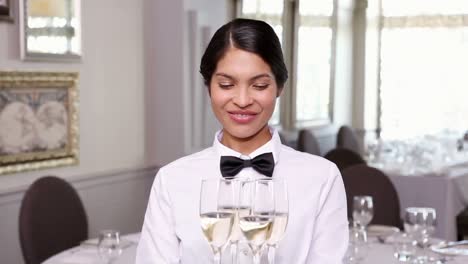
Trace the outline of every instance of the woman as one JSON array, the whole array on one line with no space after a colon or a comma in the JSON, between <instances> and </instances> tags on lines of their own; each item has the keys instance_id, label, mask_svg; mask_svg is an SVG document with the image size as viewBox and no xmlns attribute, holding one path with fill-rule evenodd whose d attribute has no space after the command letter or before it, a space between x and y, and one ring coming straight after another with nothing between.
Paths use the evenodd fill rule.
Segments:
<instances>
[{"instance_id":1,"label":"woman","mask_svg":"<svg viewBox=\"0 0 468 264\"><path fill-rule=\"evenodd\" d=\"M277 251L276 263L298 264L302 263L333 264L341 263L347 247L348 235L346 197L340 173L334 164L322 158L297 151L281 144L277 131L267 125L274 111L276 98L280 95L287 78L287 70L285 66L279 40L271 27L263 21L244 19L236 19L223 26L215 33L202 58L200 69L210 96L212 109L223 128L215 136L213 146L202 151L175 161L160 169L153 185L137 252L137 263L198 263L202 264L211 263L213 256L208 243L203 236L200 225L198 204L201 179L229 176L229 170L219 164L222 156L233 156L243 159L253 159L261 155L270 157L271 167L261 173L251 166L241 169L234 177L253 179L268 176L285 178L289 191L289 219L286 233Z\"/></svg>"}]
</instances>

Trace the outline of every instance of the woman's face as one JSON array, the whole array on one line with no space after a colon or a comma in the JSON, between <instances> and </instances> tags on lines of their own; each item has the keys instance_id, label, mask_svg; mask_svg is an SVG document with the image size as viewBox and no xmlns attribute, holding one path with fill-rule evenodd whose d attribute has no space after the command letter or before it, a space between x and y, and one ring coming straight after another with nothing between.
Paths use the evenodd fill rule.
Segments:
<instances>
[{"instance_id":1,"label":"woman's face","mask_svg":"<svg viewBox=\"0 0 468 264\"><path fill-rule=\"evenodd\" d=\"M248 139L258 135L271 135L268 133L260 133L268 129L267 124L273 113L275 106L275 102L279 92L274 76L269 65L263 61L261 57L253 53L231 47L218 62L217 66L210 83L211 104L214 113L222 125L224 135L238 139Z\"/></svg>"}]
</instances>

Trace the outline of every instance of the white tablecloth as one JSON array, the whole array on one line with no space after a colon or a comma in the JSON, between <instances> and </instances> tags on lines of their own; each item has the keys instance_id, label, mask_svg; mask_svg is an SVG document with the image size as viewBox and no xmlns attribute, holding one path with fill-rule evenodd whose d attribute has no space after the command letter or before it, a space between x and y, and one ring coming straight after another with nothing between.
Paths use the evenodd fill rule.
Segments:
<instances>
[{"instance_id":1,"label":"white tablecloth","mask_svg":"<svg viewBox=\"0 0 468 264\"><path fill-rule=\"evenodd\" d=\"M104 264L99 259L97 249L87 246L82 246L70 249L60 253L46 260L43 264ZM393 255L393 247L390 243L382 244L377 242L375 238L370 238L369 240L367 253L365 259L359 264L393 264L397 262ZM132 246L126 248L121 256L114 264L135 264L135 258L137 242L140 236L139 232L138 234L125 235L123 238L134 242ZM457 257L445 263L449 264L457 264L468 263L468 257ZM227 264L229 261L223 263Z\"/></svg>"},{"instance_id":2,"label":"white tablecloth","mask_svg":"<svg viewBox=\"0 0 468 264\"><path fill-rule=\"evenodd\" d=\"M365 259L358 264L393 264L400 263L394 256L394 249L391 243L382 244L377 242L375 238L370 238L368 244L368 248L367 253ZM445 258L446 264L464 264L468 263L468 257L460 256L446 256L438 255L427 249L427 254L438 259Z\"/></svg>"},{"instance_id":3,"label":"white tablecloth","mask_svg":"<svg viewBox=\"0 0 468 264\"><path fill-rule=\"evenodd\" d=\"M428 173L421 175L405 175L399 172L394 172L386 171L386 173L394 184L400 198L401 212L403 218L405 208L410 207L432 207L436 209L437 217L437 227L434 236L452 241L456 240L456 217L468 204L468 163L460 165L450 168L442 173Z\"/></svg>"},{"instance_id":4,"label":"white tablecloth","mask_svg":"<svg viewBox=\"0 0 468 264\"><path fill-rule=\"evenodd\" d=\"M50 258L41 264L103 264L103 262L99 257L96 246L80 246L67 250L56 255ZM135 264L136 248L140 237L140 233L136 233L123 236L121 238L133 242L130 246L124 249L122 254L113 264Z\"/></svg>"}]
</instances>

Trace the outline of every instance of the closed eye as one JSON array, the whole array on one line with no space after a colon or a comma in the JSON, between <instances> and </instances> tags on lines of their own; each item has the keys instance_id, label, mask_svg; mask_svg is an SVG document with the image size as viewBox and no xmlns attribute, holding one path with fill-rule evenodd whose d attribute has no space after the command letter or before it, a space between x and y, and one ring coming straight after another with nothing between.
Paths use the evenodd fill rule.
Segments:
<instances>
[{"instance_id":1,"label":"closed eye","mask_svg":"<svg viewBox=\"0 0 468 264\"><path fill-rule=\"evenodd\" d=\"M255 84L253 85L256 89L261 90L265 89L269 87L269 84Z\"/></svg>"},{"instance_id":2,"label":"closed eye","mask_svg":"<svg viewBox=\"0 0 468 264\"><path fill-rule=\"evenodd\" d=\"M220 83L218 84L220 88L224 89L228 89L234 86L233 84L229 83Z\"/></svg>"}]
</instances>

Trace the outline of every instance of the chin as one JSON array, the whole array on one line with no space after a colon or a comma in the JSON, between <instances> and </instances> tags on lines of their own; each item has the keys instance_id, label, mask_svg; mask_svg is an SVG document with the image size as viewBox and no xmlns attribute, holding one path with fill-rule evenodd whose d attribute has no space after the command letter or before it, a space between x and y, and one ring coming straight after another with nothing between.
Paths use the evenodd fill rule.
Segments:
<instances>
[{"instance_id":1,"label":"chin","mask_svg":"<svg viewBox=\"0 0 468 264\"><path fill-rule=\"evenodd\" d=\"M254 128L250 127L234 127L236 128L229 127L225 127L224 130L232 136L239 139L250 139L255 136L259 134L265 126L261 126L263 127L258 127Z\"/></svg>"}]
</instances>

